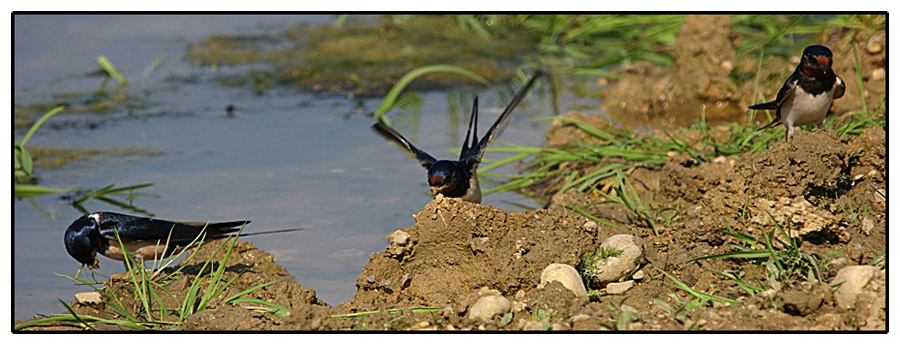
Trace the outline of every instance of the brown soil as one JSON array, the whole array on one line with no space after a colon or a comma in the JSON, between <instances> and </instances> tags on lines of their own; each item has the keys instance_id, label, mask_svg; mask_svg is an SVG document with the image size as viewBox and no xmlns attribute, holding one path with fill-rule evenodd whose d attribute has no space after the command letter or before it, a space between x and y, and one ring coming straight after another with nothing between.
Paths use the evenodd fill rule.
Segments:
<instances>
[{"instance_id":1,"label":"brown soil","mask_svg":"<svg viewBox=\"0 0 900 345\"><path fill-rule=\"evenodd\" d=\"M568 191L550 196L547 209L518 213L452 199L434 199L415 217L416 225L403 230L409 238L391 241L384 251L373 253L356 281L358 292L351 301L331 307L316 299L314 290L301 288L269 254L241 241L228 262L225 280L240 275L222 296L230 296L264 282L279 281L248 295L290 308L285 318L250 308L253 304L228 305L218 298L210 302L210 309L187 317L180 330L385 330L404 329L457 330L598 330L623 328L628 318L628 330L886 330L885 280L876 280L850 310L836 307L830 282L840 267L868 264L886 251L886 134L882 127L868 127L861 135L839 137L831 130L798 131L792 143L779 142L766 152L701 163L683 155L672 155L663 167L636 169L631 176L642 199L652 200L656 207L679 207L679 216L660 226L658 236L647 226L635 224L621 228L598 225L562 206L575 206L603 218L628 221L628 211L614 204L590 205L600 199L596 193ZM687 50L676 54L676 70L637 64L625 68L626 76L605 93L611 113L633 109L647 117L652 108L673 124L682 124L698 115L692 108L705 103L707 119L723 119L752 103L752 89L721 87L732 67L757 64L734 61L734 39L704 34L728 27L727 18L699 21L693 18L686 23L680 41ZM555 281L539 289L541 271L552 262L578 267L581 255L594 249L609 236L622 233L641 237L646 255L641 271L646 275L624 294L580 298ZM824 284L799 277L780 280L785 286L771 286L761 265L746 260L720 259L689 261L694 258L732 251L731 244L746 244L722 231L740 232L760 239L774 229L773 218L801 241L802 252L819 254ZM835 109L859 109L859 95L846 33L839 33L828 39L836 53L836 69L848 84L847 95L835 103ZM512 303L511 309L482 322L469 319L469 311L486 289L493 289ZM662 273L670 274L691 289L738 301L737 306L717 302L673 312L663 311L660 301L675 307L691 298ZM174 294L166 305L178 305L198 270L201 261L184 262L186 275L166 288ZM573 126L557 123L548 135L548 147L589 139ZM865 79L869 108L884 98L884 79ZM884 50L873 54L864 49L860 53L865 75L884 65ZM77 313L107 317L115 315L108 304L90 306L70 303ZM739 272L745 281L765 289L751 296L735 282L713 272ZM109 287L127 301L131 293L121 277L112 277ZM600 116L568 113L602 128L608 125ZM76 325L56 324L28 330L78 330ZM382 312L358 317L331 317L340 314L377 310ZM444 307L443 311L415 312L413 307ZM858 217L843 209L851 202L861 210ZM207 244L196 257L207 257L215 247ZM781 81L787 74L775 68L764 69L778 75ZM765 65L783 64L789 73L791 61L776 61ZM763 89L763 95L772 95L776 89ZM399 307L397 314L385 311Z\"/></svg>"},{"instance_id":2,"label":"brown soil","mask_svg":"<svg viewBox=\"0 0 900 345\"><path fill-rule=\"evenodd\" d=\"M720 124L728 122L749 122L748 106L772 100L798 63L801 51L790 61L774 56L766 56L759 71L759 89L754 97L759 62L757 53L741 55L735 53L741 42L736 35L721 35L731 30L730 16L708 15L693 15L688 17L679 36L673 53L674 67L657 66L647 62L636 63L617 68L622 78L605 90L601 96L604 103L603 110L628 127L652 125L672 128L684 126L698 119L702 112L710 124ZM856 41L868 108L874 109L885 99L886 77L885 73L886 56L885 34L883 30L876 32L861 30L852 38ZM850 31L836 31L814 43L823 44L831 48L835 56L833 70L845 81L847 92L841 100L834 103L832 112L839 115L847 111L860 109L860 92ZM759 115L754 121L762 121Z\"/></svg>"}]
</instances>

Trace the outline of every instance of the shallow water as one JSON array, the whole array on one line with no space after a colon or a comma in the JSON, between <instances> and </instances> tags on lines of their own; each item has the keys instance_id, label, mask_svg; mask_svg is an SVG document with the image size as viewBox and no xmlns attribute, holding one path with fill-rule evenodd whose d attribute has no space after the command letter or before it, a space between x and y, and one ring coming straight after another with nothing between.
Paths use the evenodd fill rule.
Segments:
<instances>
[{"instance_id":1,"label":"shallow water","mask_svg":"<svg viewBox=\"0 0 900 345\"><path fill-rule=\"evenodd\" d=\"M412 214L431 199L426 193L425 172L409 154L369 130L374 119L357 113L358 102L341 97L307 94L291 89L271 89L261 96L247 88L218 86L208 78L218 72L191 66L180 60L187 44L208 35L275 29L303 22L316 26L331 23L332 16L184 16L16 16L14 20L14 88L16 104L51 102L54 93L97 90L103 79L78 77L97 68L96 55L106 54L131 83L127 90L146 96L147 108L110 114L57 115L32 137L29 146L81 148L131 147L162 151L162 155L126 157L107 156L97 161L77 162L64 168L36 170L43 185L96 189L113 183L119 186L153 182L154 186L138 192L154 196L136 198L133 205L159 218L197 221L251 219L247 232L303 226L304 232L247 238L257 246L275 255L276 262L286 267L303 287L315 289L320 298L333 305L349 300L356 291L355 280L371 254L385 247L384 235L413 224ZM57 299L71 300L74 293L87 290L53 273L74 274L79 266L66 252L61 239L66 226L81 214L58 194L14 201L14 318L23 320L37 313L64 312ZM395 110L389 114L397 129L423 149L442 159L454 156L447 151L460 146L474 93L464 90L423 93L420 107ZM555 114L545 86L520 105L499 141L531 146L542 146L548 123L536 118ZM479 126L482 132L494 121L515 90L503 86L479 93L482 114ZM512 192L485 195L484 203L516 211L541 205ZM83 205L90 211L132 212L92 200ZM101 273L123 272L121 263L101 257ZM595 100L556 100L560 103L599 108ZM374 110L380 100L363 100L363 115ZM159 70L149 68L157 55L164 62ZM225 116L228 103L236 106L234 117ZM504 154L487 153L487 158L503 158ZM495 186L482 177L482 188ZM509 167L494 172L516 172Z\"/></svg>"}]
</instances>

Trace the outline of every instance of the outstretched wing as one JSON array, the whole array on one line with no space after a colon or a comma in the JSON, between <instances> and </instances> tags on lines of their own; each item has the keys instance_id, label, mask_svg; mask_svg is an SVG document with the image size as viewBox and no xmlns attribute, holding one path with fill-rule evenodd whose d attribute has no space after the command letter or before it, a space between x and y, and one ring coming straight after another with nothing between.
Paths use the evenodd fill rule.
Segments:
<instances>
[{"instance_id":1,"label":"outstretched wing","mask_svg":"<svg viewBox=\"0 0 900 345\"><path fill-rule=\"evenodd\" d=\"M519 91L490 128L482 139L475 145L462 152L461 160L464 161L470 170L474 170L478 166L488 145L493 138L499 134L501 126L524 97L532 86L536 79L543 74L539 69L528 81L524 87ZM477 110L473 110L473 117L477 115ZM473 135L477 135L475 132Z\"/></svg>"},{"instance_id":2,"label":"outstretched wing","mask_svg":"<svg viewBox=\"0 0 900 345\"><path fill-rule=\"evenodd\" d=\"M397 141L406 147L408 151L414 154L416 158L425 169L429 169L432 164L436 161L436 159L424 151L417 148L401 135L392 128L379 120L372 127L377 133L389 139Z\"/></svg>"}]
</instances>

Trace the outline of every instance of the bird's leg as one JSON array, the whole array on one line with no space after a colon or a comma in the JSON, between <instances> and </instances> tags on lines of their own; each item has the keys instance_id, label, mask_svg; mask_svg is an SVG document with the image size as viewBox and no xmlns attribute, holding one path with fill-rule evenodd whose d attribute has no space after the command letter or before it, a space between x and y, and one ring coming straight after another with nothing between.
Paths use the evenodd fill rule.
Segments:
<instances>
[{"instance_id":1,"label":"bird's leg","mask_svg":"<svg viewBox=\"0 0 900 345\"><path fill-rule=\"evenodd\" d=\"M791 123L785 123L786 128L786 132L785 134L786 140L789 144L791 148L795 148L794 144L793 143L794 129Z\"/></svg>"},{"instance_id":2,"label":"bird's leg","mask_svg":"<svg viewBox=\"0 0 900 345\"><path fill-rule=\"evenodd\" d=\"M823 120L819 122L816 124L817 128L817 129L822 130L824 127L824 118Z\"/></svg>"},{"instance_id":3,"label":"bird's leg","mask_svg":"<svg viewBox=\"0 0 900 345\"><path fill-rule=\"evenodd\" d=\"M76 281L82 272L85 265L86 264L82 264L79 268L74 278Z\"/></svg>"}]
</instances>

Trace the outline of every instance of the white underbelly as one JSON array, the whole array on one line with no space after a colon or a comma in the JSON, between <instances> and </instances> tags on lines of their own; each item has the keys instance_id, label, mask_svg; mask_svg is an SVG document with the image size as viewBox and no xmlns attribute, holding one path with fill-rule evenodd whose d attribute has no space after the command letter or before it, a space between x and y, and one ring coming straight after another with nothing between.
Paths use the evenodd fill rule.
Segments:
<instances>
[{"instance_id":1,"label":"white underbelly","mask_svg":"<svg viewBox=\"0 0 900 345\"><path fill-rule=\"evenodd\" d=\"M800 126L822 122L832 102L832 91L822 93L813 97L798 87L795 97L786 101L782 108L782 115L786 124L789 123L795 126Z\"/></svg>"},{"instance_id":2,"label":"white underbelly","mask_svg":"<svg viewBox=\"0 0 900 345\"><path fill-rule=\"evenodd\" d=\"M467 192L461 199L471 202L480 204L482 200L482 195L478 181L477 174L473 173L470 179L470 187Z\"/></svg>"}]
</instances>

